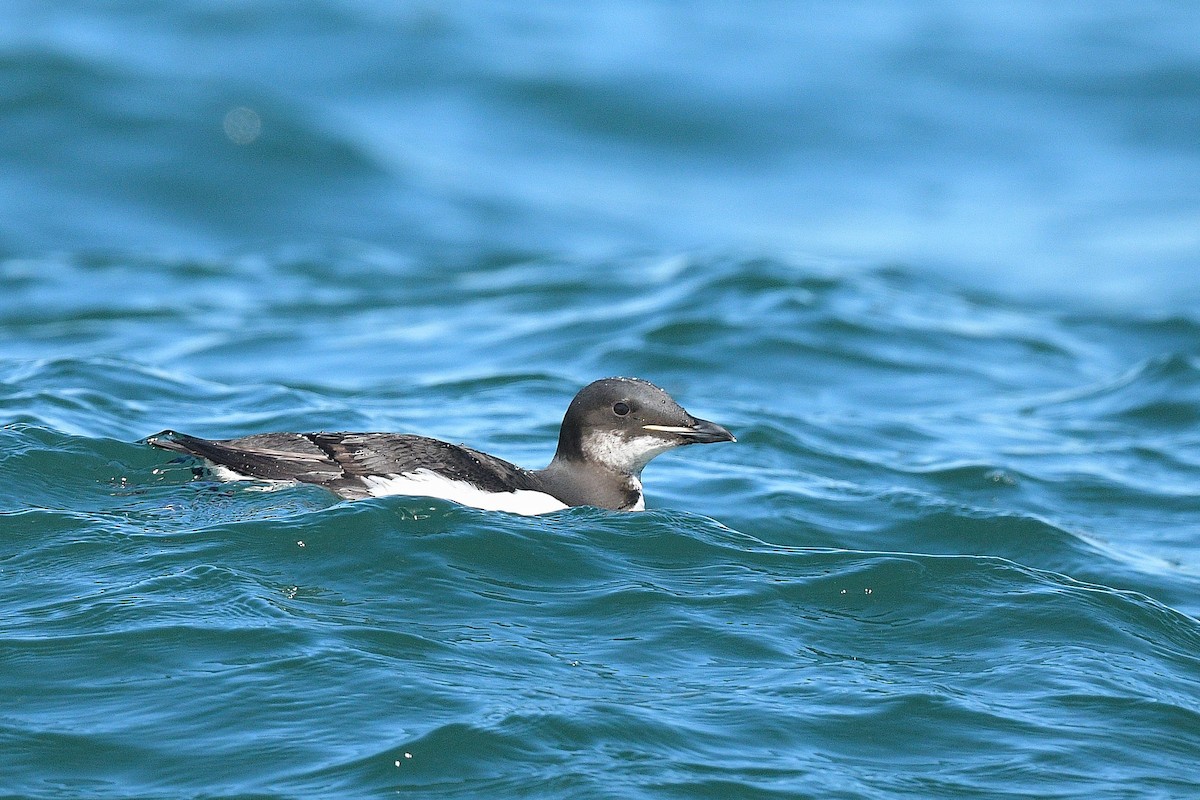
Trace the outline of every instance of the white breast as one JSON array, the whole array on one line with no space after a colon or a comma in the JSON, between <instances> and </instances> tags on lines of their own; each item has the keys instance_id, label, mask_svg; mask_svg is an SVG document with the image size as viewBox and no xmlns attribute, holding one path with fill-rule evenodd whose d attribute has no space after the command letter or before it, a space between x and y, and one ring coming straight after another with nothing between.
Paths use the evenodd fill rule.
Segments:
<instances>
[{"instance_id":1,"label":"white breast","mask_svg":"<svg viewBox=\"0 0 1200 800\"><path fill-rule=\"evenodd\" d=\"M365 476L361 478L371 496L378 497L400 495L444 499L464 505L485 510L501 511L525 515L537 515L568 508L565 504L548 494L530 490L520 490L508 492L486 492L470 484L453 480L424 469L412 473Z\"/></svg>"}]
</instances>

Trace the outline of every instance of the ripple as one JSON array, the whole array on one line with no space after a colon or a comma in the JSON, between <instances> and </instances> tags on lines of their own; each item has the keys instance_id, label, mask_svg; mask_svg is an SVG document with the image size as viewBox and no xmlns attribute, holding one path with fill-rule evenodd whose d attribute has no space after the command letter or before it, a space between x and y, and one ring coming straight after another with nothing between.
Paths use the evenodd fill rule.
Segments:
<instances>
[{"instance_id":1,"label":"ripple","mask_svg":"<svg viewBox=\"0 0 1200 800\"><path fill-rule=\"evenodd\" d=\"M1147 323L1129 315L1077 317L956 287L904 268L825 267L799 259L720 255L565 257L532 253L418 260L386 251L350 247L199 260L103 255L63 257L44 273L23 262L4 262L31 303L4 308L0 326L29 351L0 360L0 400L9 416L0 431L0 582L7 586L0 678L9 690L6 741L32 758L25 773L115 796L145 794L161 780L120 760L137 758L180 790L220 795L330 795L412 790L431 795L514 794L533 784L564 796L812 793L987 794L1001 784L1036 791L1051 761L1060 786L1090 787L1095 756L1135 779L1184 785L1200 674L1190 520L1196 459L1182 418L1162 404L1188 404L1194 376L1188 322ZM344 502L318 488L215 483L137 440L167 426L220 437L277 429L409 430L467 443L533 467L551 457L562 410L580 384L599 375L634 372L656 379L702 416L726 423L740 435L737 447L667 454L645 470L650 512L622 515L584 508L528 519L411 497ZM54 753L72 745L112 753L114 768L59 769ZM1153 748L1105 733L1125 713L1137 719ZM921 772L915 788L871 777L884 762ZM255 287L275 282L283 288L258 301ZM944 752L968 755L928 767Z\"/></svg>"}]
</instances>

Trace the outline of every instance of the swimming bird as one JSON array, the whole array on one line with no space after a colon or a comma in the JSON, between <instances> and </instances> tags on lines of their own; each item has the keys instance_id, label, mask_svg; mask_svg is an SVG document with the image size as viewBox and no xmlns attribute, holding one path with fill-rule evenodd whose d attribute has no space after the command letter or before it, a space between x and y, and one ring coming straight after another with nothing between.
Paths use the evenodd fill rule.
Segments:
<instances>
[{"instance_id":1,"label":"swimming bird","mask_svg":"<svg viewBox=\"0 0 1200 800\"><path fill-rule=\"evenodd\" d=\"M574 397L563 418L556 453L546 469L528 470L471 448L413 434L387 433L262 433L241 438L209 440L167 430L145 439L149 445L206 459L221 479L299 482L320 485L347 499L397 495L439 498L482 509L534 515L582 505L635 512L646 508L640 474L647 463L659 454L683 445L736 441L735 437L721 425L692 416L662 389L645 380L633 378L606 378L587 385Z\"/></svg>"}]
</instances>

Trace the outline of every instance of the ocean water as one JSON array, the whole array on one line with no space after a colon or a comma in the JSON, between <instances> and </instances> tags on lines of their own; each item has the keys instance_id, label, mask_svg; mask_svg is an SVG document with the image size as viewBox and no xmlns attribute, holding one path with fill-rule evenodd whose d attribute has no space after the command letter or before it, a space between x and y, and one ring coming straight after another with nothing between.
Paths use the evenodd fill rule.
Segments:
<instances>
[{"instance_id":1,"label":"ocean water","mask_svg":"<svg viewBox=\"0 0 1200 800\"><path fill-rule=\"evenodd\" d=\"M1200 798L1200 8L1184 3L658 3L611 0L597 5L343 2L6 2L0 6L0 798L309 797L578 798ZM529 519L416 497L344 502L316 487L224 483L139 440L166 427L212 438L276 430L396 430L460 441L532 468L549 461L564 406L583 383L617 373L658 382L694 413L730 427L740 441L664 454L644 471L649 511L624 515L584 507Z\"/></svg>"}]
</instances>

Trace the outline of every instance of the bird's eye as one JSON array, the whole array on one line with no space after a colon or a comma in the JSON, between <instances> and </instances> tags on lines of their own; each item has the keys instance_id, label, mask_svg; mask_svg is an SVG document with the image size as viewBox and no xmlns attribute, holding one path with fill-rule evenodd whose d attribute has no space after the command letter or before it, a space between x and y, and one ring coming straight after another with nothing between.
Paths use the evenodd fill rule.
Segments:
<instances>
[{"instance_id":1,"label":"bird's eye","mask_svg":"<svg viewBox=\"0 0 1200 800\"><path fill-rule=\"evenodd\" d=\"M630 412L630 408L628 404L619 400L613 406L613 412L619 416L625 416Z\"/></svg>"}]
</instances>

